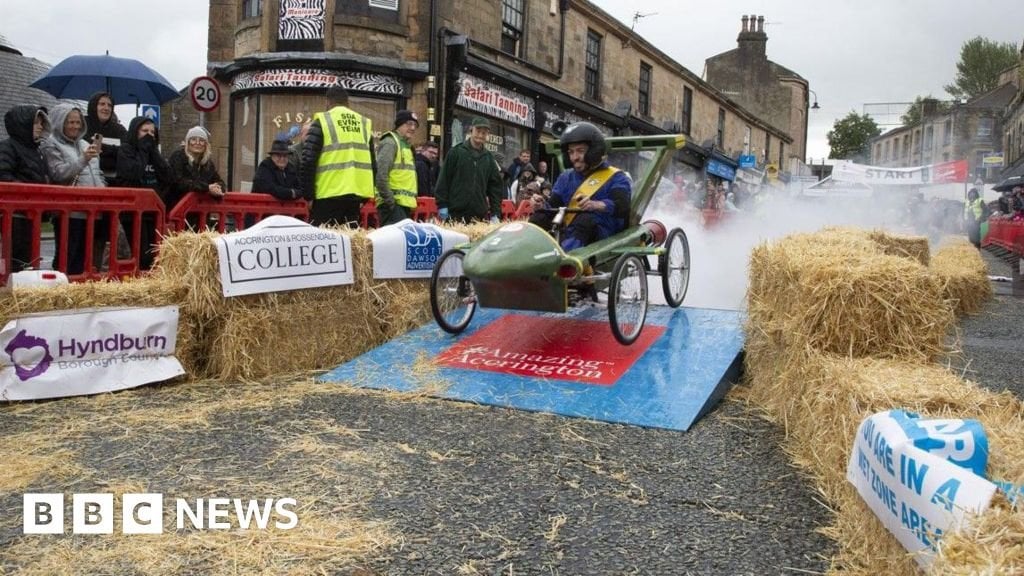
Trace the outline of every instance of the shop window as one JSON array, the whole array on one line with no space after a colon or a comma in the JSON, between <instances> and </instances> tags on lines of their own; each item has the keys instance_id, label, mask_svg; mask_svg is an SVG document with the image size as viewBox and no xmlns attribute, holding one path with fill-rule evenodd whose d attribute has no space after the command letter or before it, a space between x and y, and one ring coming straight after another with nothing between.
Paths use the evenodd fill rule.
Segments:
<instances>
[{"instance_id":1,"label":"shop window","mask_svg":"<svg viewBox=\"0 0 1024 576\"><path fill-rule=\"evenodd\" d=\"M585 63L585 89L584 93L586 97L592 100L599 100L600 94L601 54L601 49L602 37L592 30L588 30L586 46Z\"/></svg>"},{"instance_id":2,"label":"shop window","mask_svg":"<svg viewBox=\"0 0 1024 576\"><path fill-rule=\"evenodd\" d=\"M257 165L267 156L274 139L286 139L304 124L312 121L315 114L326 109L327 101L321 90L317 93L278 93L245 95L232 100L233 112L232 116L233 128L231 138L231 190L250 191ZM371 120L375 138L390 129L397 109L396 102L391 99L351 96L349 106Z\"/></svg>"},{"instance_id":3,"label":"shop window","mask_svg":"<svg viewBox=\"0 0 1024 576\"><path fill-rule=\"evenodd\" d=\"M517 57L521 57L523 45L522 41L524 26L524 0L502 0L502 24L501 47L502 51Z\"/></svg>"},{"instance_id":4,"label":"shop window","mask_svg":"<svg viewBox=\"0 0 1024 576\"><path fill-rule=\"evenodd\" d=\"M718 114L718 124L716 138L716 143L719 148L724 148L725 117L725 110L722 108L720 108Z\"/></svg>"},{"instance_id":5,"label":"shop window","mask_svg":"<svg viewBox=\"0 0 1024 576\"><path fill-rule=\"evenodd\" d=\"M400 5L399 0L336 0L335 10L338 15L363 17L375 22L381 22L389 24L400 24Z\"/></svg>"},{"instance_id":6,"label":"shop window","mask_svg":"<svg viewBox=\"0 0 1024 576\"><path fill-rule=\"evenodd\" d=\"M490 118L491 130L484 147L491 152L500 166L506 167L516 158L521 149L530 148L529 131L524 127ZM473 118L479 114L458 108L455 112L451 125L452 145L464 140L468 135Z\"/></svg>"},{"instance_id":7,"label":"shop window","mask_svg":"<svg viewBox=\"0 0 1024 576\"><path fill-rule=\"evenodd\" d=\"M681 128L682 132L687 135L690 135L691 131L693 100L693 93L692 89L684 86L683 93Z\"/></svg>"},{"instance_id":8,"label":"shop window","mask_svg":"<svg viewBox=\"0 0 1024 576\"><path fill-rule=\"evenodd\" d=\"M782 142L780 142L779 153L778 165L782 170L785 166L785 149L784 151L785 144Z\"/></svg>"},{"instance_id":9,"label":"shop window","mask_svg":"<svg viewBox=\"0 0 1024 576\"><path fill-rule=\"evenodd\" d=\"M638 101L638 110L641 115L646 117L650 117L650 97L651 87L652 67L648 64L641 62L639 82Z\"/></svg>"},{"instance_id":10,"label":"shop window","mask_svg":"<svg viewBox=\"0 0 1024 576\"><path fill-rule=\"evenodd\" d=\"M770 163L771 150L772 146L772 139L770 134L766 132L765 140L764 159L764 163Z\"/></svg>"},{"instance_id":11,"label":"shop window","mask_svg":"<svg viewBox=\"0 0 1024 576\"><path fill-rule=\"evenodd\" d=\"M241 18L243 19L257 18L261 17L263 0L242 0L242 11Z\"/></svg>"}]
</instances>

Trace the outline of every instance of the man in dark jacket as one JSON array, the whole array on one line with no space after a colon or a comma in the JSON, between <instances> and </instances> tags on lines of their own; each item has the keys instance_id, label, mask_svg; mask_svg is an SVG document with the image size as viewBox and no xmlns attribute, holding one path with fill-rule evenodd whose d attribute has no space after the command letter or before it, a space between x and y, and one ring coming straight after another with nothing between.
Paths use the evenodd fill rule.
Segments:
<instances>
[{"instance_id":1,"label":"man in dark jacket","mask_svg":"<svg viewBox=\"0 0 1024 576\"><path fill-rule=\"evenodd\" d=\"M451 147L442 165L435 190L435 194L440 218L461 221L486 221L489 215L492 222L497 222L501 213L501 204L505 191L500 169L493 155L484 146L490 131L490 125L486 119L478 117L471 122L470 138Z\"/></svg>"},{"instance_id":2,"label":"man in dark jacket","mask_svg":"<svg viewBox=\"0 0 1024 576\"><path fill-rule=\"evenodd\" d=\"M301 189L296 169L290 162L290 150L287 142L282 140L275 140L272 144L270 153L257 167L252 187L252 192L269 194L282 201L294 200L302 197Z\"/></svg>"},{"instance_id":3,"label":"man in dark jacket","mask_svg":"<svg viewBox=\"0 0 1024 576\"><path fill-rule=\"evenodd\" d=\"M429 141L418 147L415 156L415 163L417 175L418 187L418 196L433 196L434 190L438 176L439 167L437 162L438 154L438 146L436 142Z\"/></svg>"},{"instance_id":4,"label":"man in dark jacket","mask_svg":"<svg viewBox=\"0 0 1024 576\"><path fill-rule=\"evenodd\" d=\"M172 175L168 163L161 155L159 149L159 132L153 121L144 117L136 117L130 122L127 140L123 141L117 153L117 179L119 187L152 188L163 201L172 186ZM156 239L155 222L150 214L144 214L142 218L140 268L149 270L154 260L152 246ZM130 218L122 218L122 224L129 238L132 237L133 223Z\"/></svg>"},{"instance_id":5,"label":"man in dark jacket","mask_svg":"<svg viewBox=\"0 0 1024 576\"><path fill-rule=\"evenodd\" d=\"M100 155L100 168L109 186L115 185L114 181L117 169L117 154L121 143L127 140L128 132L119 121L114 110L115 104L111 95L105 92L98 92L92 96L88 102L87 110L85 139L91 141L96 133L104 137Z\"/></svg>"},{"instance_id":6,"label":"man in dark jacket","mask_svg":"<svg viewBox=\"0 0 1024 576\"><path fill-rule=\"evenodd\" d=\"M45 108L29 105L19 105L8 110L3 118L9 138L0 143L0 181L36 183L44 184L48 182L46 163L39 149L39 144L51 130ZM32 226L31 221L19 214L15 214L12 223L12 255L11 272L17 272L31 266L31 244Z\"/></svg>"}]
</instances>

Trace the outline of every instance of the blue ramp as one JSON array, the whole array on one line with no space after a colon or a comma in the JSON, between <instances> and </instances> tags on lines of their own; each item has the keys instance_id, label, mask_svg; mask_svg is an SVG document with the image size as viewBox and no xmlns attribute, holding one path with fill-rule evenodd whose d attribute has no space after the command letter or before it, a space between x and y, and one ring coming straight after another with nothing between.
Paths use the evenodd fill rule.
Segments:
<instances>
[{"instance_id":1,"label":"blue ramp","mask_svg":"<svg viewBox=\"0 0 1024 576\"><path fill-rule=\"evenodd\" d=\"M686 430L718 402L738 376L741 363L743 314L735 311L651 306L642 336L633 346L623 347L613 339L604 309L586 308L567 314L525 313L479 308L467 332L453 337L431 323L379 347L320 376L318 382L345 382L360 387L406 392L421 392L438 397L647 427Z\"/></svg>"}]
</instances>

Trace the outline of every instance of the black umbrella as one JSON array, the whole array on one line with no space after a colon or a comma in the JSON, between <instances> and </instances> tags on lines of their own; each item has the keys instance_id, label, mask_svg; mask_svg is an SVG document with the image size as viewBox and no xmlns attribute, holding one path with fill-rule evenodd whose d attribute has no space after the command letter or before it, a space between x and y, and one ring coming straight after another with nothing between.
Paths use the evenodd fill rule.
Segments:
<instances>
[{"instance_id":1,"label":"black umbrella","mask_svg":"<svg viewBox=\"0 0 1024 576\"><path fill-rule=\"evenodd\" d=\"M1017 186L1024 186L1024 176L1017 175L1019 176L1012 176L1006 179L997 185L992 187L993 190L1002 192L1005 191L1010 191Z\"/></svg>"}]
</instances>

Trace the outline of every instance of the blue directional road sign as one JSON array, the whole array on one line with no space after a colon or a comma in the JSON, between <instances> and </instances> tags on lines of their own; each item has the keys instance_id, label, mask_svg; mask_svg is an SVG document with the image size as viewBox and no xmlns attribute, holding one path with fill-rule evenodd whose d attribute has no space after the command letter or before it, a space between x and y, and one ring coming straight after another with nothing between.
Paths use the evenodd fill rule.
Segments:
<instances>
[{"instance_id":1,"label":"blue directional road sign","mask_svg":"<svg viewBox=\"0 0 1024 576\"><path fill-rule=\"evenodd\" d=\"M160 125L160 110L159 106L155 105L141 105L141 115L146 118L151 119L158 128Z\"/></svg>"}]
</instances>

